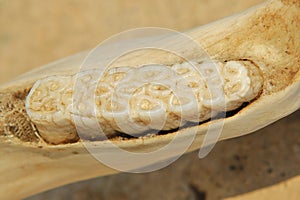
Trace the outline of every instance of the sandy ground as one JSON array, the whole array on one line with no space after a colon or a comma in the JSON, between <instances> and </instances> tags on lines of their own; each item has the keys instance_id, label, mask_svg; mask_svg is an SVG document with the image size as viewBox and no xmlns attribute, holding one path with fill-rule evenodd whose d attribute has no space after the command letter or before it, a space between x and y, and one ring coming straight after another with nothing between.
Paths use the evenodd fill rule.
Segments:
<instances>
[{"instance_id":1,"label":"sandy ground","mask_svg":"<svg viewBox=\"0 0 300 200\"><path fill-rule=\"evenodd\" d=\"M51 199L181 199L221 199L225 198L236 199L299 199L300 173L300 148L299 125L300 111L262 130L250 135L218 143L209 156L204 159L199 159L196 152L191 153L184 156L167 168L148 174L122 174L105 177L70 185L28 198L28 200ZM52 61L86 49L92 48L105 39L112 35L128 29L148 26L161 27L179 30L185 30L223 17L257 4L263 0L244 1L240 0L151 0L53 0L49 1L33 0L0 0L0 83L8 81L29 70Z\"/></svg>"}]
</instances>

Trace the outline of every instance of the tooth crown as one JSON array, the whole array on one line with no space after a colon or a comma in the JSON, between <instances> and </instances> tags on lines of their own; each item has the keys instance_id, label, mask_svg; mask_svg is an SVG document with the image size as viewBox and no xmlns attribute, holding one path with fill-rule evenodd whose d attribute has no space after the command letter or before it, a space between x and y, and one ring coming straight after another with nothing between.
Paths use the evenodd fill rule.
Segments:
<instances>
[{"instance_id":1,"label":"tooth crown","mask_svg":"<svg viewBox=\"0 0 300 200\"><path fill-rule=\"evenodd\" d=\"M94 127L99 124L103 131L108 136L112 135L117 131L129 134L138 134L152 129L159 130L168 130L177 128L183 125L188 121L201 122L215 116L220 112L229 111L239 108L245 102L249 102L258 96L262 90L263 80L257 67L248 61L230 61L225 63L204 61L198 62L192 61L171 66L155 65L147 65L135 68L126 67L112 68L105 71L102 77L99 69L84 71L72 76L53 76L37 81L32 88L26 100L26 111L32 121L36 126L42 138L50 143L56 144L79 140L75 126L75 121L78 129L85 130L87 139L100 139L93 131L98 130Z\"/></svg>"}]
</instances>

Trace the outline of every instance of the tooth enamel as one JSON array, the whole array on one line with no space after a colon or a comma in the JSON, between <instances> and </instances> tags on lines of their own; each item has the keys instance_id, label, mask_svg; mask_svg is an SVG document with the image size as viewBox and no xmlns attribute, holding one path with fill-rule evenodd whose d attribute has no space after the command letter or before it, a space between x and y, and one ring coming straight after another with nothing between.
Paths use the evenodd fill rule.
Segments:
<instances>
[{"instance_id":1,"label":"tooth enamel","mask_svg":"<svg viewBox=\"0 0 300 200\"><path fill-rule=\"evenodd\" d=\"M118 131L130 134L138 134L149 129L168 130L182 126L186 121L201 122L215 116L219 112L235 110L243 103L251 101L260 93L263 81L258 69L248 61L230 61L225 63L204 61L199 63L195 62L186 62L169 67L161 65L148 65L135 68L124 67L108 69L100 80L100 70L92 70L84 71L72 76L52 76L36 82L32 88L26 100L26 112L37 127L41 136L49 143L58 144L78 139L74 119L81 130L93 130L96 120L106 135L110 135ZM103 138L89 132L85 138ZM74 87L78 95L73 101ZM96 91L91 91L93 85Z\"/></svg>"},{"instance_id":2,"label":"tooth enamel","mask_svg":"<svg viewBox=\"0 0 300 200\"><path fill-rule=\"evenodd\" d=\"M72 98L70 98L70 90L72 90L72 82L71 77L67 76L62 76L58 78L56 77L50 77L36 82L29 94L26 100L26 105L31 105L26 107L27 113L31 119L37 122L36 125L39 132L42 137L47 141L51 143L54 141L58 141L58 143L67 141L72 140L77 137L76 132L73 125L70 114L67 112L66 105L70 105ZM54 127L58 127L56 131Z\"/></svg>"},{"instance_id":3,"label":"tooth enamel","mask_svg":"<svg viewBox=\"0 0 300 200\"><path fill-rule=\"evenodd\" d=\"M226 63L223 69L223 73L225 81L224 89L226 96L226 106L229 111L236 108L244 102L248 102L255 98L260 90L261 89L263 80L262 79L257 68L252 65L248 65L244 64L244 65L240 62L231 61Z\"/></svg>"}]
</instances>

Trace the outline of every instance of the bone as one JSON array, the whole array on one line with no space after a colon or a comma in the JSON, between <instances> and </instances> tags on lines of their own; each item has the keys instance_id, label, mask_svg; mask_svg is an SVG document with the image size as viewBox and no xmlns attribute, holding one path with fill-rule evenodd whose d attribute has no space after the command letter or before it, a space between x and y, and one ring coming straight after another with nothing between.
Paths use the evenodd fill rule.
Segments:
<instances>
[{"instance_id":1,"label":"bone","mask_svg":"<svg viewBox=\"0 0 300 200\"><path fill-rule=\"evenodd\" d=\"M214 117L220 113L238 109L243 103L252 101L259 95L262 89L263 81L258 68L249 61L232 61L224 62L204 60L200 62L188 62L178 63L171 66L157 65L145 65L138 67L123 67L108 69L103 73L98 69L83 71L71 76L50 76L35 83L26 99L26 111L31 120L36 126L41 137L47 142L53 144L59 144L78 140L78 129L85 130L86 135L82 139L101 139L104 135L98 135L95 122L99 125L106 136L111 137L117 132L121 132L135 136L139 135L146 131L155 130L169 130L181 127L187 122L201 122Z\"/></svg>"},{"instance_id":2,"label":"bone","mask_svg":"<svg viewBox=\"0 0 300 200\"><path fill-rule=\"evenodd\" d=\"M183 154L200 149L198 156L202 158L211 150L212 138L215 138L215 142L246 135L264 127L292 113L300 108L300 63L299 59L300 45L300 7L299 0L272 0L239 14L184 32L202 46L207 54L220 61L238 62L251 71L247 71L250 80L251 88L262 87L258 84L262 80L261 76L253 76L258 70L253 66L252 62L256 64L263 77L263 89L252 99L248 92L242 92L247 96L244 100L227 98L234 102L244 101L251 98L251 103L224 120L217 119L207 123L192 124L179 130L172 130L163 135L153 135L145 137L131 138L117 137L110 141L79 141L75 143L67 143L62 134L61 142L65 145L50 145L40 140L39 133L49 137L48 142L52 141L59 143L54 136L50 138L51 133L36 130L24 107L24 98L28 95L28 91L32 88L31 95L38 95L32 86L39 87L38 81L43 82L45 88L49 87L45 77L60 80L70 77L76 73L89 52L83 52L29 72L12 81L0 86L0 151L2 164L0 169L2 175L0 191L0 199L23 199L29 196L61 185L95 177L104 176L121 171L132 172L132 169L151 169L159 163L174 159ZM95 102L97 108L101 108L100 101L109 97L116 86L112 78L126 78L129 71L121 66L127 66L131 69L135 66L141 66L145 63L159 63L165 65L179 64L183 61L161 51L147 51L131 53L111 66L118 67L110 71L112 75L115 71L126 70L114 76L104 76L102 81L97 88L101 95L96 95ZM94 139L94 132L89 127L96 128L99 123L113 133L117 130L117 123L106 120L112 114L107 112L101 113L108 115L100 118L94 115L86 117L80 116L73 112L71 119L76 121L77 129L84 132L86 137ZM114 165L108 165L101 159L95 159L95 153L87 152L86 144L104 154L110 160L116 160L127 169L123 170ZM199 111L199 116L203 118L225 108L217 106L221 99L213 95L215 99L212 109L208 108ZM187 59L201 59L194 48L186 48L175 40L178 47L185 55ZM182 123L179 116L171 113L165 121L165 127L180 127ZM142 153L138 160L134 161L127 156L117 154L112 150L120 148L135 154ZM219 125L221 120L225 122L218 138L210 131L212 126ZM210 81L216 85L213 89L220 92L220 82L225 95L229 90L224 88L224 83L216 78ZM50 120L46 127L54 129L57 125ZM174 94L164 90L163 97L168 98ZM118 43L117 48L132 44L130 43ZM186 148L182 149L191 137L193 141ZM197 82L193 81L194 90L199 91ZM31 58L35 59L41 56L34 52ZM171 144L173 146L166 152L165 147ZM197 80L197 76L188 78L188 80ZM42 113L37 109L38 114L48 115L48 112ZM226 62L222 62L220 69L224 68ZM159 87L155 85L151 88L157 91ZM251 62L237 61L246 59L251 60ZM159 90L154 94L159 97ZM31 106L28 100L27 108ZM192 120L192 115L186 117ZM151 157L144 157L150 153ZM38 118L34 123L40 122ZM110 142L115 147L111 148ZM160 43L166 43L163 39ZM53 102L59 102L58 98ZM17 68L9 67L14 70ZM88 88L94 85L90 84ZM87 111L83 109L78 111Z\"/></svg>"}]
</instances>

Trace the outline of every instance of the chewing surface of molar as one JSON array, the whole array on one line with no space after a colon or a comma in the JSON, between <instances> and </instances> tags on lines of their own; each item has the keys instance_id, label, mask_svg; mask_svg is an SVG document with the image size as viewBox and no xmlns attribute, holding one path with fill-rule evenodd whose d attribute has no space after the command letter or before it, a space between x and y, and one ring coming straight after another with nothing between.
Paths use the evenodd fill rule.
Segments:
<instances>
[{"instance_id":1,"label":"chewing surface of molar","mask_svg":"<svg viewBox=\"0 0 300 200\"><path fill-rule=\"evenodd\" d=\"M231 61L223 63L207 61L197 62L191 61L170 66L158 65L146 65L138 67L126 67L112 68L102 72L96 69L84 71L72 76L53 76L37 81L32 88L26 100L26 110L32 122L36 125L41 136L45 141L55 144L77 141L78 137L74 121L75 117L77 128L84 130L87 134L86 139L101 139L96 134L95 121L99 124L105 135L110 136L117 132L121 132L137 136L145 131L154 130L170 130L183 126L187 121L202 122L215 116L220 112L236 110L245 102L249 102L258 96L262 90L263 80L257 67L249 61ZM75 90L77 95L73 97Z\"/></svg>"},{"instance_id":2,"label":"chewing surface of molar","mask_svg":"<svg viewBox=\"0 0 300 200\"><path fill-rule=\"evenodd\" d=\"M50 143L60 143L76 141L78 136L77 136L75 128L71 118L70 111L72 106L73 84L73 79L69 76L62 76L58 77L52 76L41 80L37 81L31 90L26 100L25 105L31 105L30 108L26 107L27 114L34 123L38 119L38 123L35 123L40 134L43 139ZM52 124L49 127L49 122ZM57 130L54 129L57 127Z\"/></svg>"}]
</instances>

